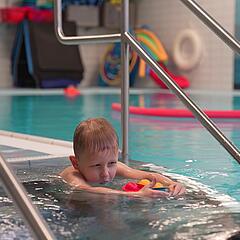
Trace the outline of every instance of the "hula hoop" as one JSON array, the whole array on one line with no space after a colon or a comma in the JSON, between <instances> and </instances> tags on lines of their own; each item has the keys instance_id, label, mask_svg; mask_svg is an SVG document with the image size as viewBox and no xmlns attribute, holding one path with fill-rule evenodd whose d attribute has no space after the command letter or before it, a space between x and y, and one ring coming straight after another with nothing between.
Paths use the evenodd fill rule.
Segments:
<instances>
[{"instance_id":1,"label":"hula hoop","mask_svg":"<svg viewBox=\"0 0 240 240\"><path fill-rule=\"evenodd\" d=\"M166 60L162 58L161 54L158 50L154 44L144 37L142 36L137 35L137 40L142 44L146 45L151 52L154 57L154 59L158 61L159 60L165 61Z\"/></svg>"},{"instance_id":2,"label":"hula hoop","mask_svg":"<svg viewBox=\"0 0 240 240\"><path fill-rule=\"evenodd\" d=\"M135 35L138 37L138 36L143 37L147 39L149 41L154 45L157 47L156 43L155 42L152 38L149 38L151 37L143 33L139 32Z\"/></svg>"},{"instance_id":3,"label":"hula hoop","mask_svg":"<svg viewBox=\"0 0 240 240\"><path fill-rule=\"evenodd\" d=\"M171 109L151 108L147 108L134 106L130 106L129 109L130 114L142 115L149 116L170 117L187 118L194 118L194 116L189 110L183 109ZM208 117L213 118L228 118L235 119L240 118L240 110L205 110L204 112ZM112 110L117 111L121 111L121 104L117 103L113 103L112 106Z\"/></svg>"},{"instance_id":4,"label":"hula hoop","mask_svg":"<svg viewBox=\"0 0 240 240\"><path fill-rule=\"evenodd\" d=\"M163 46L157 36L152 32L146 29L138 29L134 32L136 32L136 34L144 34L151 38L154 42L156 44L158 51L159 49L159 54L161 54L161 56L160 60L163 61L168 61L168 56Z\"/></svg>"},{"instance_id":5,"label":"hula hoop","mask_svg":"<svg viewBox=\"0 0 240 240\"><path fill-rule=\"evenodd\" d=\"M159 56L158 56L154 53L150 47L143 43L141 43L141 45L144 49L145 50L149 53L151 57L155 59L156 61L160 61ZM138 37L137 40L139 40Z\"/></svg>"},{"instance_id":6,"label":"hula hoop","mask_svg":"<svg viewBox=\"0 0 240 240\"><path fill-rule=\"evenodd\" d=\"M111 61L113 64L117 64L119 60L120 59L116 60L112 59L110 55L109 57L109 52L111 52L113 50L114 46L114 44L111 44L107 49L107 50L102 59L100 66L100 70L99 70L102 80L110 86L116 86L120 84L121 83L120 72L112 78L109 78L109 76L107 76L107 72L106 72L104 67L105 63L105 60ZM131 73L137 61L137 59L138 57L136 52L135 51L131 51L131 54L129 66L129 72Z\"/></svg>"},{"instance_id":7,"label":"hula hoop","mask_svg":"<svg viewBox=\"0 0 240 240\"><path fill-rule=\"evenodd\" d=\"M146 62L142 59L140 59L139 64L139 76L141 77L145 77L146 73Z\"/></svg>"}]
</instances>

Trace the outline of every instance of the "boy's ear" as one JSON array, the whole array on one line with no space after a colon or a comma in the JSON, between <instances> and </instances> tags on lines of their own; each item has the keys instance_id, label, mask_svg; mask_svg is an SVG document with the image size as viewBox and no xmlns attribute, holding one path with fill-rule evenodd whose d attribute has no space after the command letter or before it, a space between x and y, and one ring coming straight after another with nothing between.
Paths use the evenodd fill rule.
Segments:
<instances>
[{"instance_id":1,"label":"boy's ear","mask_svg":"<svg viewBox=\"0 0 240 240\"><path fill-rule=\"evenodd\" d=\"M72 155L70 156L69 157L69 158L71 162L73 167L77 170L78 170L78 162L76 157Z\"/></svg>"}]
</instances>

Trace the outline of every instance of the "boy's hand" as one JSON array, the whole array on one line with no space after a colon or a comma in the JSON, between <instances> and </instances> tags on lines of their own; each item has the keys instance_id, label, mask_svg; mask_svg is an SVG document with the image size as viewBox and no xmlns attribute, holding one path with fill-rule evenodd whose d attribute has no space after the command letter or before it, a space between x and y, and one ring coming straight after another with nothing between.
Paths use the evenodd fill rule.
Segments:
<instances>
[{"instance_id":1,"label":"boy's hand","mask_svg":"<svg viewBox=\"0 0 240 240\"><path fill-rule=\"evenodd\" d=\"M170 193L169 196L179 196L184 194L186 190L186 188L181 184L177 182L174 183L170 185L169 186Z\"/></svg>"},{"instance_id":2,"label":"boy's hand","mask_svg":"<svg viewBox=\"0 0 240 240\"><path fill-rule=\"evenodd\" d=\"M171 195L167 192L156 190L152 189L152 188L156 183L156 178L153 178L151 182L143 187L138 193L142 196L149 197L159 198L160 197L167 197Z\"/></svg>"}]
</instances>

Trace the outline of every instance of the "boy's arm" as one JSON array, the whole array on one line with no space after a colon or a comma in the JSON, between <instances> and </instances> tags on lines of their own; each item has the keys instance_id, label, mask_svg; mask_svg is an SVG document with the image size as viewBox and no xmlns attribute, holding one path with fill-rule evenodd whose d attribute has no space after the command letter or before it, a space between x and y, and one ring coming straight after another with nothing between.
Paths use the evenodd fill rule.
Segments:
<instances>
[{"instance_id":1,"label":"boy's arm","mask_svg":"<svg viewBox=\"0 0 240 240\"><path fill-rule=\"evenodd\" d=\"M152 186L154 186L156 182L156 180L154 180L149 184L144 187L141 191L137 192L127 192L113 189L105 187L94 187L88 184L82 177L78 172L71 167L67 167L60 175L67 183L76 189L83 190L94 193L109 194L115 194L128 196L141 197L165 197L169 196L169 193L158 191L152 189Z\"/></svg>"},{"instance_id":2,"label":"boy's arm","mask_svg":"<svg viewBox=\"0 0 240 240\"><path fill-rule=\"evenodd\" d=\"M144 171L140 170L134 169L126 165L121 162L118 162L117 171L117 175L120 176L127 178L136 179L148 179L152 181L154 181L155 178L156 180L156 181L161 183L164 185L169 187L171 195L174 196L178 195L182 195L186 191L185 187L181 184L170 179L171 178L166 177L161 174L157 173Z\"/></svg>"},{"instance_id":3,"label":"boy's arm","mask_svg":"<svg viewBox=\"0 0 240 240\"><path fill-rule=\"evenodd\" d=\"M151 188L155 185L156 181L152 181L151 183L145 186L140 191L136 192L127 192L113 189L104 187L93 187L87 184L88 185L82 184L78 184L80 185L75 186L75 189L83 190L94 193L107 194L112 194L129 196L136 197L151 197L155 198L164 197L168 197L170 193L154 190Z\"/></svg>"},{"instance_id":4,"label":"boy's arm","mask_svg":"<svg viewBox=\"0 0 240 240\"><path fill-rule=\"evenodd\" d=\"M138 179L148 179L152 181L154 177L156 180L156 181L161 183L166 186L168 186L176 182L173 181L169 178L162 175L158 173L144 171L135 169L128 166L121 162L118 162L117 171L117 175L125 178Z\"/></svg>"}]
</instances>

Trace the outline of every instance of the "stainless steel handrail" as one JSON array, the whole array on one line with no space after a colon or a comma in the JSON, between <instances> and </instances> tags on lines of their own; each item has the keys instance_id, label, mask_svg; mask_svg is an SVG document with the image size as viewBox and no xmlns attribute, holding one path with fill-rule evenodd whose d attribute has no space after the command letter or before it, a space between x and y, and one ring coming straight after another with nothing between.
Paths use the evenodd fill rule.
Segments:
<instances>
[{"instance_id":1,"label":"stainless steel handrail","mask_svg":"<svg viewBox=\"0 0 240 240\"><path fill-rule=\"evenodd\" d=\"M21 183L18 181L16 176L11 169L8 163L4 159L0 154L0 176L3 184L6 190L11 196L14 202L20 211L20 212L24 218L25 221L30 228L31 231L35 239L44 240L51 240L55 239L55 238L50 229L35 206L33 205Z\"/></svg>"},{"instance_id":2,"label":"stainless steel handrail","mask_svg":"<svg viewBox=\"0 0 240 240\"><path fill-rule=\"evenodd\" d=\"M98 35L80 36L65 36L63 31L62 22L62 4L61 0L54 0L54 19L56 36L61 43L67 45L77 45L87 43L102 43L115 42L119 42L121 37L121 33L113 34Z\"/></svg>"},{"instance_id":3,"label":"stainless steel handrail","mask_svg":"<svg viewBox=\"0 0 240 240\"><path fill-rule=\"evenodd\" d=\"M121 112L122 142L122 161L126 163L128 163L129 158L128 151L128 146L129 124L129 46L128 42L124 41L124 34L125 32L129 32L129 1L124 0L122 3L122 9L121 7L122 12L121 17L121 74L122 78L121 85L121 104L122 108Z\"/></svg>"},{"instance_id":4,"label":"stainless steel handrail","mask_svg":"<svg viewBox=\"0 0 240 240\"><path fill-rule=\"evenodd\" d=\"M196 2L192 0L179 0L186 6L208 27L234 51L240 54L240 45L239 41L235 38L227 31L213 18L202 8Z\"/></svg>"},{"instance_id":5,"label":"stainless steel handrail","mask_svg":"<svg viewBox=\"0 0 240 240\"><path fill-rule=\"evenodd\" d=\"M179 98L194 115L202 124L222 145L233 157L235 159L240 163L240 154L238 150L224 135L210 119L197 107L193 101L189 99L179 87L175 83L167 73L160 67L157 64L146 52L128 31L129 25L129 0L123 0L122 13L122 27L121 31L122 51L122 71L122 76L124 77L122 85L122 121L123 131L122 129L123 137L123 149L122 156L124 161L128 161L128 128L129 122L128 99L129 89L128 62L128 56L127 52L130 44L135 51L156 71L158 75L160 75L164 82ZM187 0L180 0L185 4L196 14L219 36L234 50L239 53L239 42L233 37L202 9L193 1ZM59 40L64 44L68 44L72 41L72 44L77 44L77 41L71 40L71 38L62 36L61 27L61 21L59 11L62 11L59 7L60 0L55 0L55 28L57 29L56 33ZM93 36L88 40L92 41Z\"/></svg>"},{"instance_id":6,"label":"stainless steel handrail","mask_svg":"<svg viewBox=\"0 0 240 240\"><path fill-rule=\"evenodd\" d=\"M167 85L170 90L175 93L175 94L185 105L202 124L219 142L240 164L240 154L238 150L234 145L235 144L231 143L217 127L209 117L191 100L171 78L159 65L156 61L152 59L150 55L144 50L138 42L129 32L125 32L124 37L125 35L125 41L127 41L134 50L146 61L155 72L159 75L163 82Z\"/></svg>"}]
</instances>

